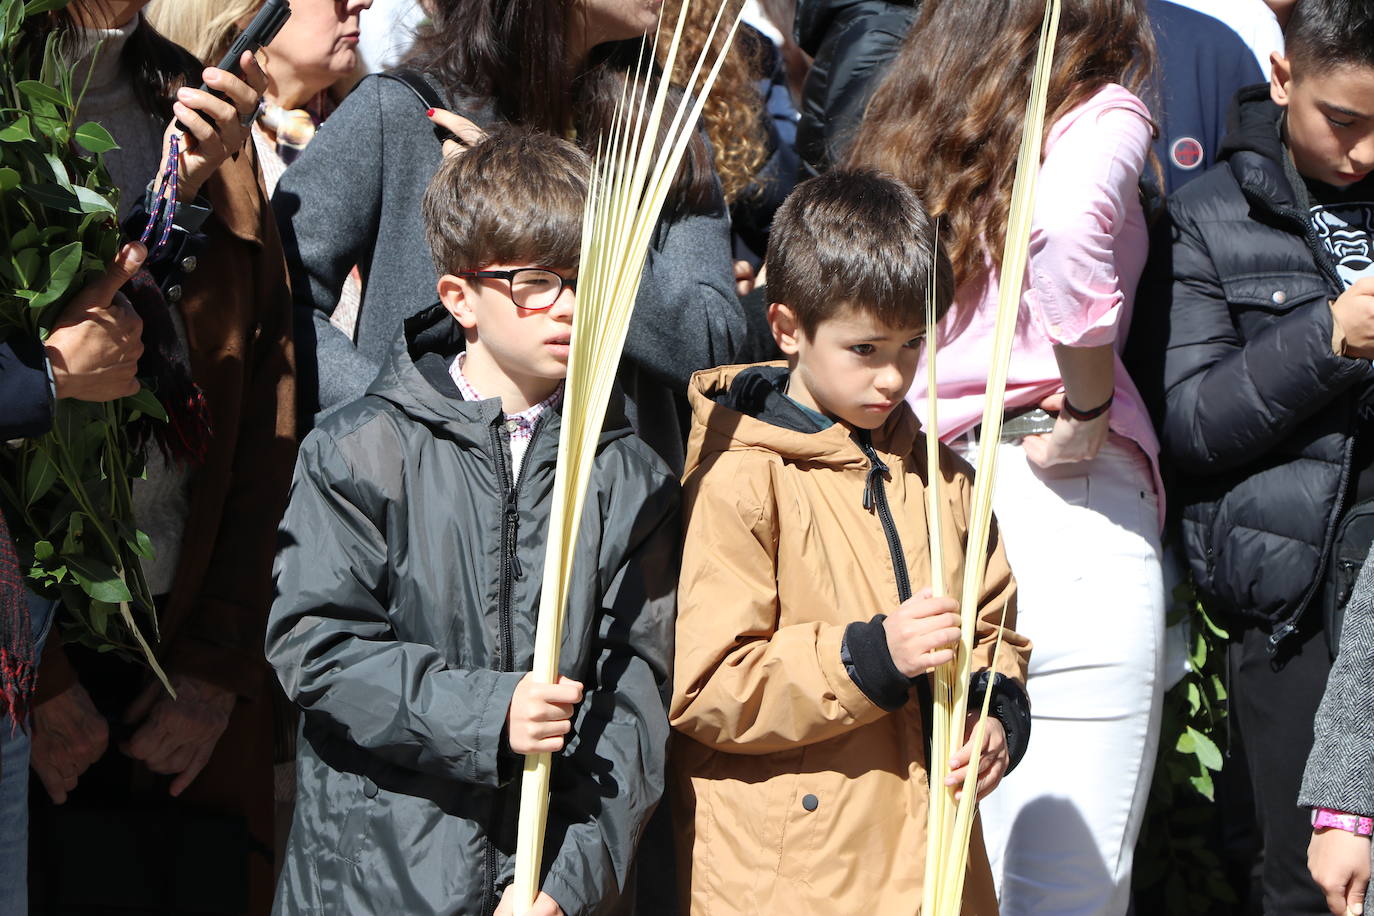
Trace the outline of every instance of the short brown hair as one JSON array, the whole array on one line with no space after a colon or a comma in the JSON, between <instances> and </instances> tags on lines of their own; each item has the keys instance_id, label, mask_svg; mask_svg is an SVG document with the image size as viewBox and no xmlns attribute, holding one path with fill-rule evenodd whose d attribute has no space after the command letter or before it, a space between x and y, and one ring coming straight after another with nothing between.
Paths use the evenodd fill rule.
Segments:
<instances>
[{"instance_id":1,"label":"short brown hair","mask_svg":"<svg viewBox=\"0 0 1374 916\"><path fill-rule=\"evenodd\" d=\"M580 255L583 212L591 166L588 156L571 143L549 134L524 128L497 127L472 148L445 159L425 192L422 208L426 234L436 268L441 275L479 269L489 264L522 261L549 267L575 267Z\"/></svg>"},{"instance_id":2,"label":"short brown hair","mask_svg":"<svg viewBox=\"0 0 1374 916\"><path fill-rule=\"evenodd\" d=\"M923 326L927 288L934 283L937 315L942 316L953 300L955 287L952 268L931 219L916 193L893 177L871 170L834 170L800 184L777 211L772 224L766 258L768 299L791 307L803 331L812 336L819 323L847 308L859 309L891 327Z\"/></svg>"}]
</instances>

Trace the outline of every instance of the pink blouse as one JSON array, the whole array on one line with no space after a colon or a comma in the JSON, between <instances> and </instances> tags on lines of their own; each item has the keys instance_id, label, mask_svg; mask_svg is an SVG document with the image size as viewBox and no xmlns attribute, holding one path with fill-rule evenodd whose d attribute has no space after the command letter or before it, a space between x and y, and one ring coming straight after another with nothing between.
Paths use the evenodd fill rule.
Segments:
<instances>
[{"instance_id":1,"label":"pink blouse","mask_svg":"<svg viewBox=\"0 0 1374 916\"><path fill-rule=\"evenodd\" d=\"M1026 279L1013 347L1005 402L1008 410L1033 406L1064 389L1052 347L1094 347L1112 344L1115 350L1115 395L1109 418L1109 429L1135 442L1151 461L1163 517L1163 491L1158 468L1159 445L1146 408L1121 359L1136 289L1146 260L1149 236L1137 186L1153 139L1148 110L1140 100L1120 85L1108 85L1056 122L1047 137L1037 191ZM948 442L981 422L996 314L998 277L989 255L987 279L959 287L954 304L938 329L939 421L941 438ZM926 411L925 358L907 399L924 422Z\"/></svg>"}]
</instances>

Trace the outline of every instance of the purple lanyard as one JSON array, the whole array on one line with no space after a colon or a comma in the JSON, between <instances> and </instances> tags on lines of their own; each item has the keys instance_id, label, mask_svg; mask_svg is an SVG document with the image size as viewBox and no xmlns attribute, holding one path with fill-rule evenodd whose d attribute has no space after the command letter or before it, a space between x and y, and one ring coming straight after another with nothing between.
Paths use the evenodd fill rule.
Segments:
<instances>
[{"instance_id":1,"label":"purple lanyard","mask_svg":"<svg viewBox=\"0 0 1374 916\"><path fill-rule=\"evenodd\" d=\"M173 224L178 193L180 150L180 134L173 132L170 138L168 154L157 193L154 199L148 221L139 240L146 247L155 230L161 229L156 243L149 251L148 256L150 260L158 255L165 247L168 241Z\"/></svg>"}]
</instances>

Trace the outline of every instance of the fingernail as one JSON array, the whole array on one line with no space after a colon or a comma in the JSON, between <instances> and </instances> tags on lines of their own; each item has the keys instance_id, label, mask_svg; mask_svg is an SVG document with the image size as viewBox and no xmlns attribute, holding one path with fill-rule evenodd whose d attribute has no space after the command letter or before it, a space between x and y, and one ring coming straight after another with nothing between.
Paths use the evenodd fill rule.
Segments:
<instances>
[{"instance_id":1,"label":"fingernail","mask_svg":"<svg viewBox=\"0 0 1374 916\"><path fill-rule=\"evenodd\" d=\"M435 108L428 108L426 113L427 117L432 117L435 113Z\"/></svg>"},{"instance_id":2,"label":"fingernail","mask_svg":"<svg viewBox=\"0 0 1374 916\"><path fill-rule=\"evenodd\" d=\"M189 100L193 98L193 90L189 87L181 87L176 94L178 99Z\"/></svg>"}]
</instances>

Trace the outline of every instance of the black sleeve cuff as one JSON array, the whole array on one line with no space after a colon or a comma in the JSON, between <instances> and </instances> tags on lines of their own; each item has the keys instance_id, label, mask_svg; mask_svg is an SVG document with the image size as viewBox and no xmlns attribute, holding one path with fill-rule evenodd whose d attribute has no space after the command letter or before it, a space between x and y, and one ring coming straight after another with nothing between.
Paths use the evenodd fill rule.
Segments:
<instances>
[{"instance_id":1,"label":"black sleeve cuff","mask_svg":"<svg viewBox=\"0 0 1374 916\"><path fill-rule=\"evenodd\" d=\"M867 622L855 622L847 625L841 646L841 659L850 677L868 698L881 708L890 711L898 709L907 702L912 682L897 669L890 654L883 625L886 615L879 614Z\"/></svg>"},{"instance_id":2,"label":"black sleeve cuff","mask_svg":"<svg viewBox=\"0 0 1374 916\"><path fill-rule=\"evenodd\" d=\"M989 705L989 714L1001 722L1005 731L1010 761L1008 772L1014 770L1024 756L1028 747L1031 725L1029 699L1022 685L1017 681L1000 673L983 670L973 676L970 687L969 710L980 709L991 677L992 695Z\"/></svg>"}]
</instances>

